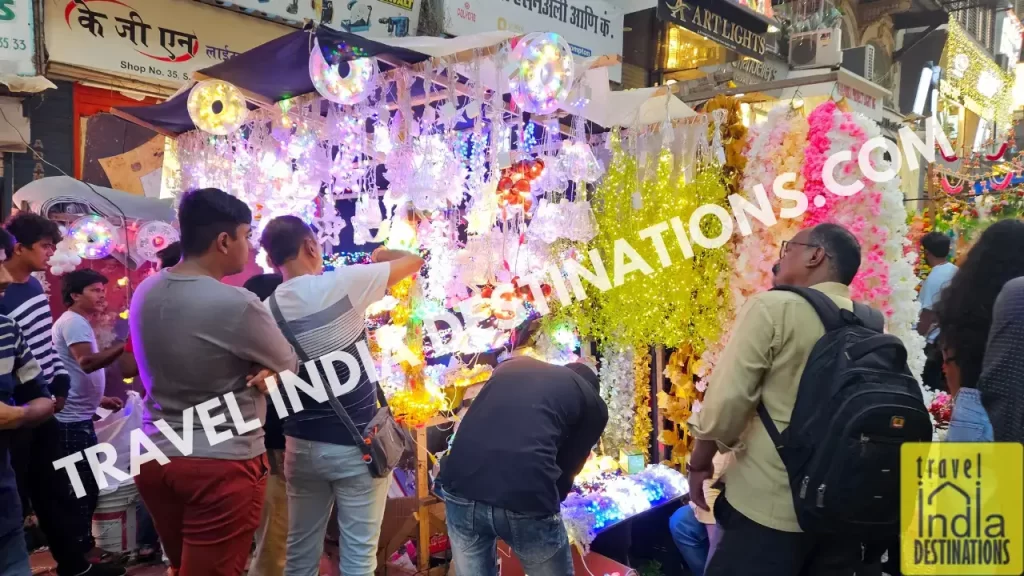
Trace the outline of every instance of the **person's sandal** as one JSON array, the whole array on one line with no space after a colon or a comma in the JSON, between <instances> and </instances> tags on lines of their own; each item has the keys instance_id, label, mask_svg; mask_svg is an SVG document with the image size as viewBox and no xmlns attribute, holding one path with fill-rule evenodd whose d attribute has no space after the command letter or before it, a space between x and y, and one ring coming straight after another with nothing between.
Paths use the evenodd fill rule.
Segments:
<instances>
[{"instance_id":1,"label":"person's sandal","mask_svg":"<svg viewBox=\"0 0 1024 576\"><path fill-rule=\"evenodd\" d=\"M140 564L156 563L161 561L162 553L160 549L147 546L140 548L136 557L136 562Z\"/></svg>"}]
</instances>

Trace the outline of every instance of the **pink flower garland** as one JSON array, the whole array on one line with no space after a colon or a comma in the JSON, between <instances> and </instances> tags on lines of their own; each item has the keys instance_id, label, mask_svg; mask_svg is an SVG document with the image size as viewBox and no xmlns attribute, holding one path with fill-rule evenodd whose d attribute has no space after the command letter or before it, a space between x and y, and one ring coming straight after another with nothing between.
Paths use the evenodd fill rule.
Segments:
<instances>
[{"instance_id":1,"label":"pink flower garland","mask_svg":"<svg viewBox=\"0 0 1024 576\"><path fill-rule=\"evenodd\" d=\"M840 112L831 100L814 109L808 118L810 127L804 165L805 189L809 203L803 222L803 227L811 227L824 222L836 223L849 229L860 241L863 255L860 270L850 287L853 298L879 308L888 316L893 315L888 300L891 290L889 279L889 265L885 258L884 246L888 238L888 230L878 225L880 221L882 196L878 184L864 177L857 163L858 152L867 140L867 135L859 120L853 114ZM865 187L856 195L845 197L832 194L825 186L822 176L825 162L828 157L843 150L850 150L854 160L840 164L836 170L835 179L844 184L859 180ZM815 205L815 198L820 195L826 201L820 206ZM872 164L877 166L879 160L873 156Z\"/></svg>"}]
</instances>

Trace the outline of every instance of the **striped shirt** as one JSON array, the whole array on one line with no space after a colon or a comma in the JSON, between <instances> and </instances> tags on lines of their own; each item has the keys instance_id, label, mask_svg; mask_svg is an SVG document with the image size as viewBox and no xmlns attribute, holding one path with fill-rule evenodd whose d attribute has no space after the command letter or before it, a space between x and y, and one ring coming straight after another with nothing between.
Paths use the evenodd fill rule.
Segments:
<instances>
[{"instance_id":1,"label":"striped shirt","mask_svg":"<svg viewBox=\"0 0 1024 576\"><path fill-rule=\"evenodd\" d=\"M0 316L0 402L12 405L24 404L34 399L43 397L45 384L40 378L42 373L26 343L18 326L14 321L4 316ZM9 430L0 430L0 540L22 526L23 520L20 499L17 488L16 476L9 462L9 449L13 432Z\"/></svg>"},{"instance_id":2,"label":"striped shirt","mask_svg":"<svg viewBox=\"0 0 1024 576\"><path fill-rule=\"evenodd\" d=\"M0 297L0 312L16 322L24 336L27 345L38 362L43 374L43 379L49 386L49 392L56 396L66 397L70 387L70 378L58 356L52 341L52 330L53 320L48 298L38 280L32 276L25 283L12 283Z\"/></svg>"},{"instance_id":3,"label":"striped shirt","mask_svg":"<svg viewBox=\"0 0 1024 576\"><path fill-rule=\"evenodd\" d=\"M274 295L283 316L307 358L314 361L333 352L346 352L356 359L360 370L355 388L338 399L359 431L364 430L377 411L376 387L369 378L369 371L364 367L358 347L365 344L365 312L367 307L384 296L390 271L389 263L345 267L319 275L303 275L284 282L275 291ZM334 411L329 402L316 403L313 399L300 393L303 409L284 419L285 436L334 444L355 445L356 441ZM340 360L332 362L339 383L344 386L350 379L349 367ZM304 381L312 383L304 365L298 374ZM321 378L329 395L331 377ZM269 309L270 298L265 301Z\"/></svg>"}]
</instances>

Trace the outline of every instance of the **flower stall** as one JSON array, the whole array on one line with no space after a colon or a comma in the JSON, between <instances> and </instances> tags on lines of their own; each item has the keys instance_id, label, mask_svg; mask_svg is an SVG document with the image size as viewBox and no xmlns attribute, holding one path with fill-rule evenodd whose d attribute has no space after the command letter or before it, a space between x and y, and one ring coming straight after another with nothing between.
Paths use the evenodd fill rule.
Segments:
<instances>
[{"instance_id":1,"label":"flower stall","mask_svg":"<svg viewBox=\"0 0 1024 576\"><path fill-rule=\"evenodd\" d=\"M498 32L448 39L414 37L377 41L320 27L287 35L194 75L195 82L161 105L115 110L118 115L169 135L166 188L176 193L196 187L219 187L244 200L253 210L257 235L275 215L296 214L311 224L327 250L328 267L361 262L376 245L421 252L427 263L421 275L397 285L368 314L372 354L395 415L418 432L417 491L424 502L429 481L425 426L447 425L499 361L520 353L563 364L596 355L610 421L595 459L562 509L573 542L584 551L605 529L685 499L686 483L679 472L690 447L684 420L700 408L700 400L738 309L750 295L768 288L780 241L799 229L828 221L849 226L865 247L864 265L853 286L854 296L886 312L890 331L906 341L914 370L920 373L922 344L915 332L913 257L905 252L907 224L898 182L878 184L864 178L855 165L844 167L839 181L862 180L867 187L856 199L826 194L820 170L827 155L856 148L880 132L876 123L826 100L807 114L786 104L770 111L766 122L746 129L734 98L713 98L695 112L672 94L669 87L610 92L607 71L615 57L576 58L559 35ZM729 211L731 193L758 204L757 187L771 191L775 176L788 172L813 201L801 212L779 197L769 199L778 223L740 222L737 235ZM430 541L429 521L420 521L420 542ZM879 170L887 163L877 149L870 159ZM668 229L677 241L666 243L660 234ZM430 559L422 554L419 568L426 571Z\"/></svg>"}]
</instances>

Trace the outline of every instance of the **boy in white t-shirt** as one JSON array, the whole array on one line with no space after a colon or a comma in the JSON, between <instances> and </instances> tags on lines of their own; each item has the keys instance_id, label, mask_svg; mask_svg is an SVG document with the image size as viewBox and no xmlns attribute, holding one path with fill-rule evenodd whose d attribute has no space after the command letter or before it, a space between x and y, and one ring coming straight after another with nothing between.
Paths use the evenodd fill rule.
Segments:
<instances>
[{"instance_id":1,"label":"boy in white t-shirt","mask_svg":"<svg viewBox=\"0 0 1024 576\"><path fill-rule=\"evenodd\" d=\"M105 368L118 359L124 351L124 342L118 342L103 351L98 350L95 334L88 319L106 308L105 286L109 280L102 274L89 268L71 272L62 278L62 297L68 309L52 325L52 339L54 348L70 377L70 387L63 410L55 414L60 432L60 449L62 457L93 447L98 443L92 419L99 407L115 411L124 405L120 399L105 396ZM84 459L77 464L79 475L85 485L86 497L74 499L73 509L66 511L68 521L76 538L85 552L95 547L92 535L92 516L96 507L99 490L87 463ZM68 481L68 490L72 490Z\"/></svg>"},{"instance_id":2,"label":"boy in white t-shirt","mask_svg":"<svg viewBox=\"0 0 1024 576\"><path fill-rule=\"evenodd\" d=\"M946 386L942 370L942 353L937 343L939 334L938 318L935 312L942 290L946 287L958 271L958 267L948 261L951 245L951 238L939 232L932 232L922 237L921 244L927 263L932 268L926 279L922 282L919 297L921 311L917 329L919 334L926 337L926 350L927 360L922 377L924 385L937 390L945 390Z\"/></svg>"}]
</instances>

